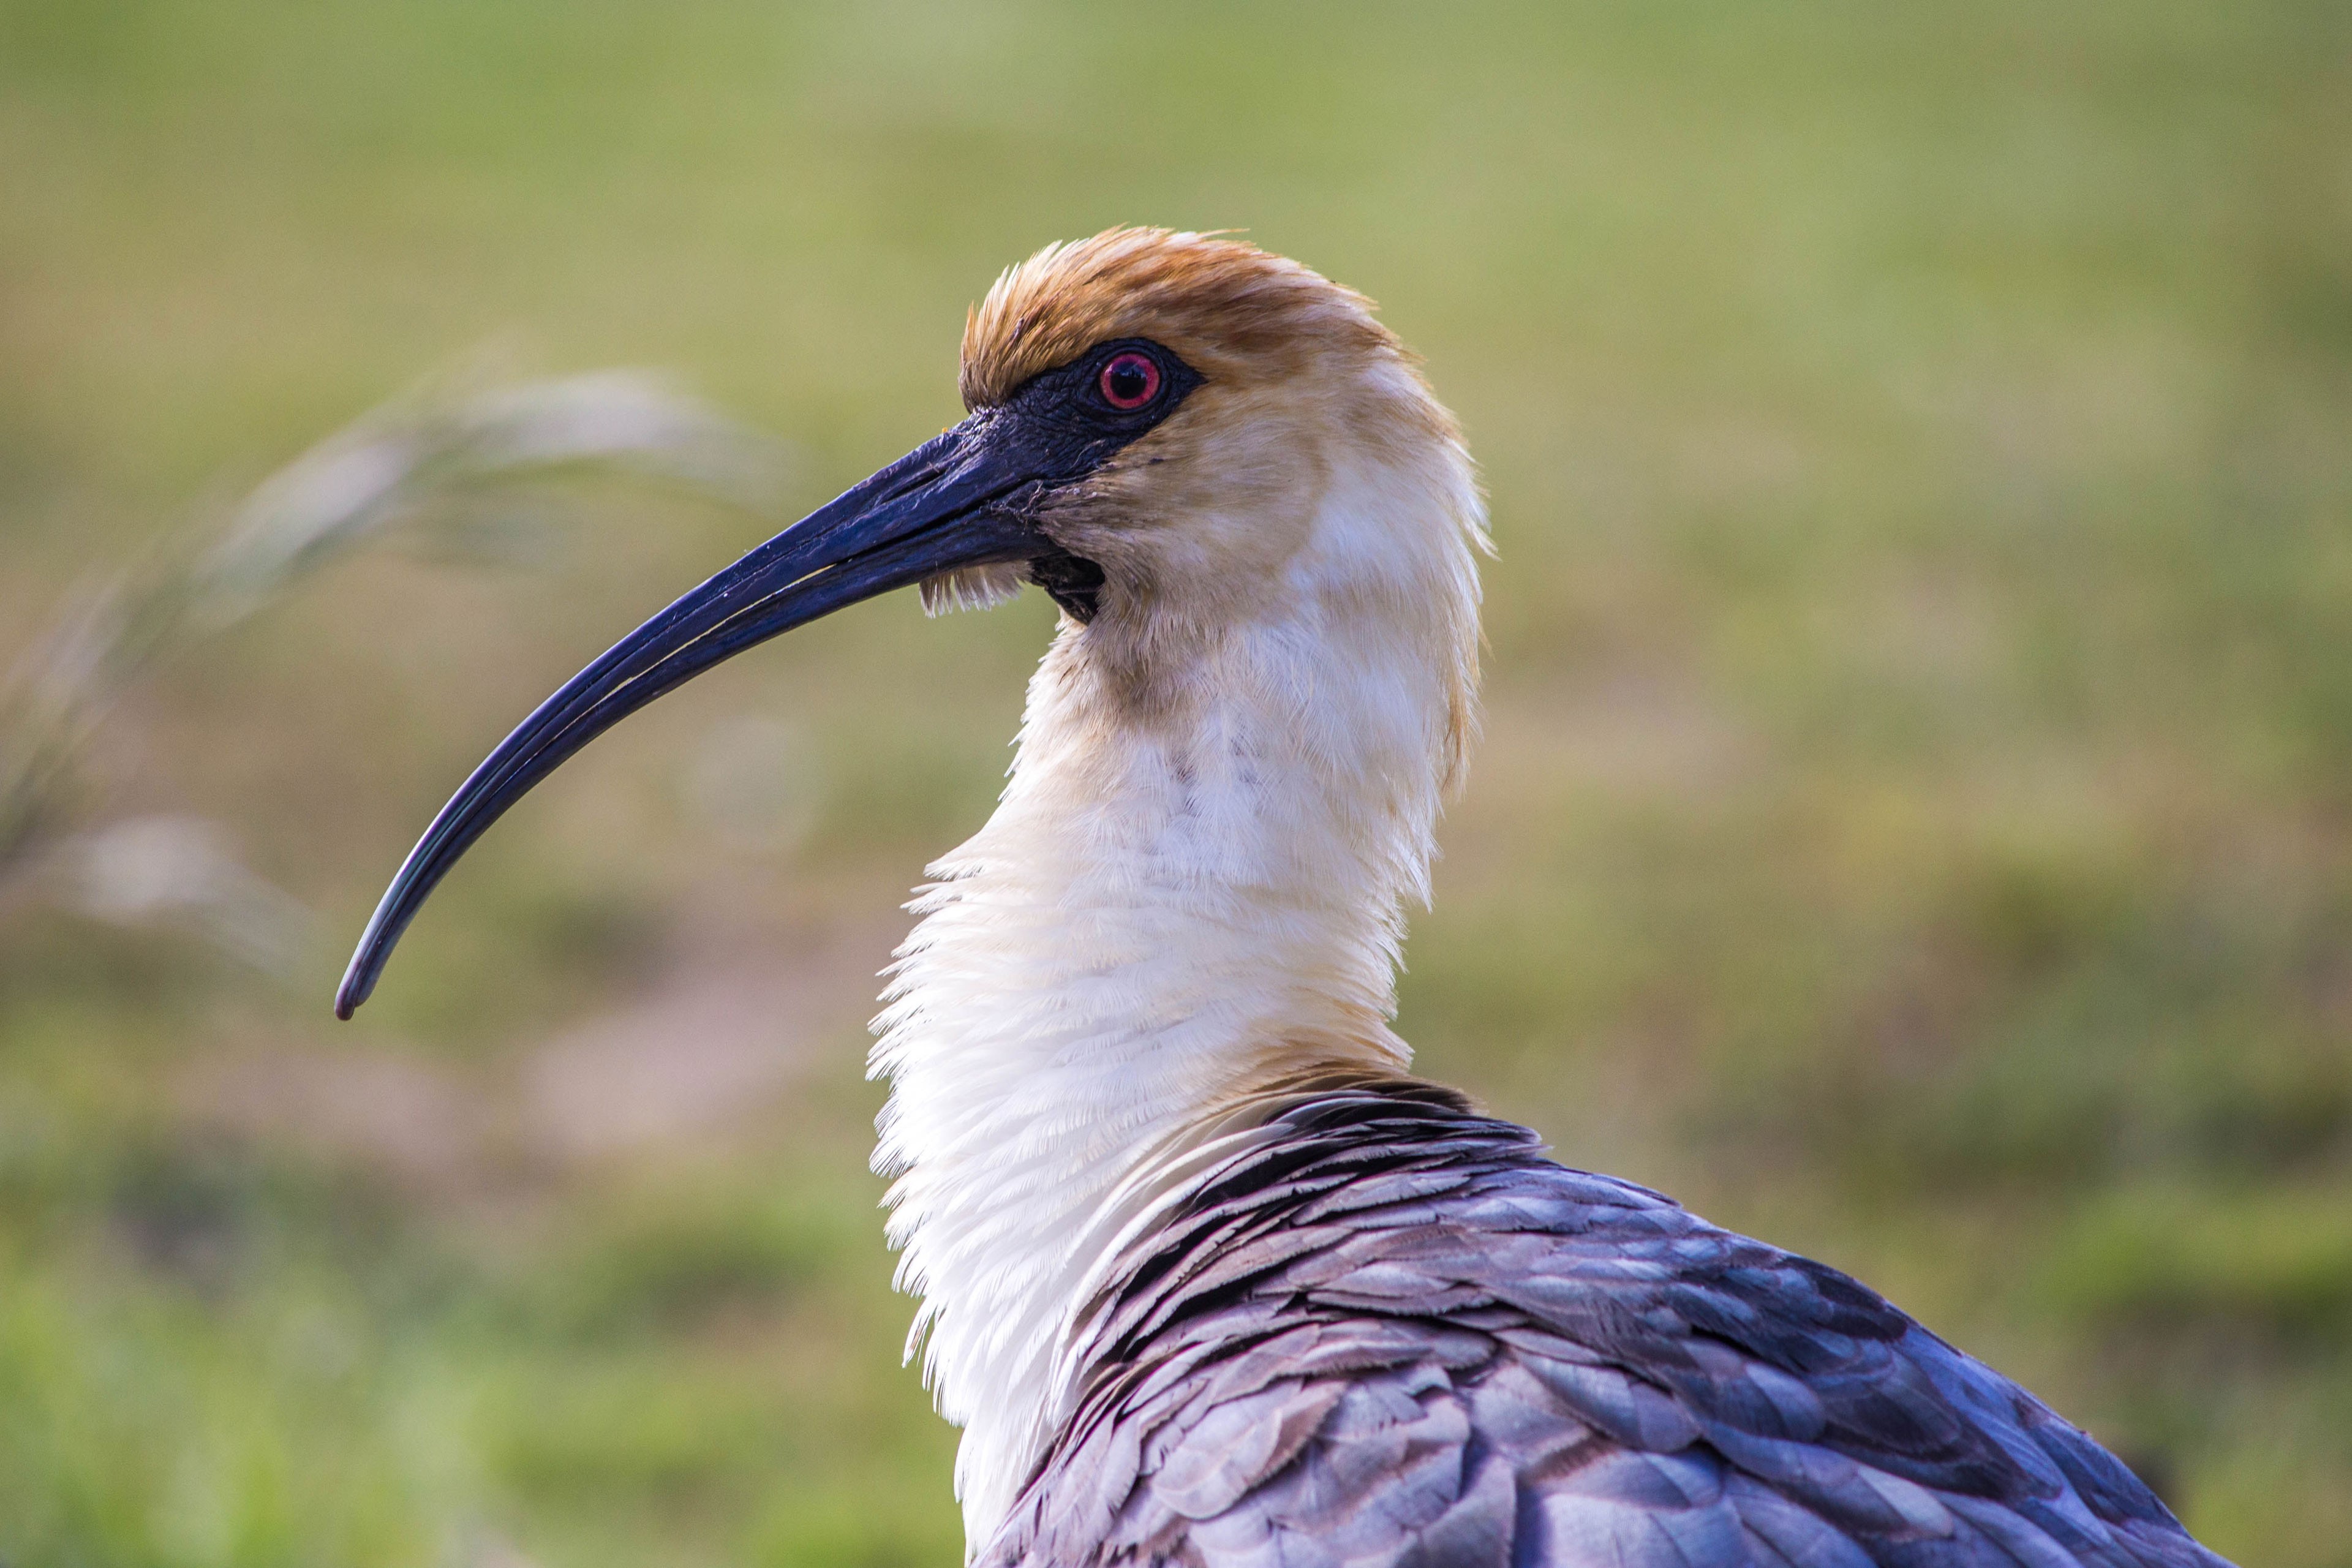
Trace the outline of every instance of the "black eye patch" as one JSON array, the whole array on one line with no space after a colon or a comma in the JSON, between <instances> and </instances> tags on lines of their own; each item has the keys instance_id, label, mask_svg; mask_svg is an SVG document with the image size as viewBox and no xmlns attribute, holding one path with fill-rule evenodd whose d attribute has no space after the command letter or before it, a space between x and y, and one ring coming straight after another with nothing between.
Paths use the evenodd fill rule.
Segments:
<instances>
[{"instance_id":1,"label":"black eye patch","mask_svg":"<svg viewBox=\"0 0 2352 1568\"><path fill-rule=\"evenodd\" d=\"M1024 434L1055 450L1056 471L1078 479L1171 415L1204 378L1171 351L1147 339L1124 339L1099 344L1069 364L1037 374L1013 392L1002 406L1004 416L1024 427Z\"/></svg>"}]
</instances>

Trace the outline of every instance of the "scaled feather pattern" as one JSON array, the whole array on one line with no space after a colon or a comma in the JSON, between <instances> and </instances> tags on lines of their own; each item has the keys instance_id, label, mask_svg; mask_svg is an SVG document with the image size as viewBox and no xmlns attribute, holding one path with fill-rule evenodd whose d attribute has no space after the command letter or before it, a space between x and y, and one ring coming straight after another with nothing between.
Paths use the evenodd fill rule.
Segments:
<instances>
[{"instance_id":1,"label":"scaled feather pattern","mask_svg":"<svg viewBox=\"0 0 2352 1568\"><path fill-rule=\"evenodd\" d=\"M1477 1115L1431 1086L1405 1084L1322 1093L1278 1112L1252 1149L1199 1176L1169 1222L1129 1248L1090 1320L1076 1406L1003 1526L976 1560L989 1568L1161 1563L1222 1568L2214 1568L2220 1564L2122 1464L2013 1383L1958 1352L1843 1273L1709 1225L1654 1192L1550 1163L1528 1130Z\"/></svg>"}]
</instances>

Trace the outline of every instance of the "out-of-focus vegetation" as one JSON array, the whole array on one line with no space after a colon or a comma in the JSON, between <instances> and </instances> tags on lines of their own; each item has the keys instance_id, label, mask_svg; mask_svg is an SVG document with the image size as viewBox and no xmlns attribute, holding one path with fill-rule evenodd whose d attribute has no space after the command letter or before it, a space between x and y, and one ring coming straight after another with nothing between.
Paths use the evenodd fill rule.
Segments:
<instances>
[{"instance_id":1,"label":"out-of-focus vegetation","mask_svg":"<svg viewBox=\"0 0 2352 1568\"><path fill-rule=\"evenodd\" d=\"M766 512L782 456L768 443L641 375L606 373L497 387L430 386L364 416L274 474L223 518L199 517L161 539L140 565L87 582L0 686L0 896L27 896L24 883L93 916L123 924L178 916L259 968L293 967L300 938L299 908L220 848L215 824L179 816L137 817L89 830L103 788L87 775L86 754L120 702L156 668L298 591L305 577L368 545L422 542L442 552L527 548L530 521L552 527L554 498L534 496L529 486L562 478L658 477L724 503Z\"/></svg>"},{"instance_id":2,"label":"out-of-focus vegetation","mask_svg":"<svg viewBox=\"0 0 2352 1568\"><path fill-rule=\"evenodd\" d=\"M489 335L514 332L540 364L661 363L800 450L784 510L816 501L950 420L961 311L1005 261L1118 220L1237 226L1378 296L1467 424L1495 497L1488 735L1412 947L1402 1023L1425 1063L1598 1164L1864 1276L2131 1455L2217 1548L2277 1568L2352 1564L2352 14L2327 3L1188 7L908 5L811 12L753 0L271 5L248 0L0 0L0 659L27 654L68 590ZM905 1322L873 1209L859 1023L919 866L985 814L1047 607L923 623L909 595L803 631L635 718L503 822L434 901L356 1026L328 1019L339 955L415 831L488 745L580 662L768 526L743 511L640 490L582 495L528 563L374 553L333 566L127 689L87 754L118 811L203 818L337 936L273 978L180 930L124 930L32 899L0 908L0 1558L34 1565L950 1563L949 1433L896 1358Z\"/></svg>"}]
</instances>

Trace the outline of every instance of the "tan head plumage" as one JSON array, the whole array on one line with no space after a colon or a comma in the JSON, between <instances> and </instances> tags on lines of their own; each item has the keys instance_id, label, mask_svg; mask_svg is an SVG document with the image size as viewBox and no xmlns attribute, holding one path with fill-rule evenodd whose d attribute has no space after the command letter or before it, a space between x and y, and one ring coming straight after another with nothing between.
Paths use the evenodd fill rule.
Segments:
<instances>
[{"instance_id":1,"label":"tan head plumage","mask_svg":"<svg viewBox=\"0 0 2352 1568\"><path fill-rule=\"evenodd\" d=\"M1315 557L1330 613L1348 622L1377 604L1371 631L1403 637L1421 649L1444 687L1441 775L1455 779L1474 718L1477 657L1475 552L1484 547L1483 511L1458 429L1367 298L1290 260L1227 237L1126 226L1045 248L1004 272L967 318L961 392L975 411L1005 402L1024 384L1114 340L1147 340L1172 352L1202 379L1183 407L1049 504L1043 521L1051 537L1108 574L1086 642L1089 662L1139 711L1163 711L1202 685L1195 655L1237 626L1301 611L1297 563ZM1013 588L1014 568L993 568L933 583L928 603L990 603Z\"/></svg>"},{"instance_id":2,"label":"tan head plumage","mask_svg":"<svg viewBox=\"0 0 2352 1568\"><path fill-rule=\"evenodd\" d=\"M1400 344L1374 317L1370 301L1297 263L1231 238L1151 227L1117 227L1086 239L1049 246L1003 273L967 318L960 387L967 407L977 408L1001 402L1030 377L1069 362L1101 342L1133 337L1160 342L1212 380L1265 381L1295 369L1318 347L1401 353Z\"/></svg>"}]
</instances>

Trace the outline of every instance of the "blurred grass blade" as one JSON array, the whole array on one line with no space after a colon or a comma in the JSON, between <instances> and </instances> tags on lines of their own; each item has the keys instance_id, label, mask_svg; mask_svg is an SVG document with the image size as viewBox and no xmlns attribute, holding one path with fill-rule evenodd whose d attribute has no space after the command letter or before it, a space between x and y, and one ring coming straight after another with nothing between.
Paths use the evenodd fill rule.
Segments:
<instances>
[{"instance_id":1,"label":"blurred grass blade","mask_svg":"<svg viewBox=\"0 0 2352 1568\"><path fill-rule=\"evenodd\" d=\"M310 448L225 511L205 514L163 538L147 561L95 581L75 593L0 689L0 891L21 895L30 886L117 924L188 916L231 952L265 968L284 968L309 918L297 901L236 863L219 829L194 818L144 818L80 834L104 793L85 765L89 740L123 692L163 660L297 591L306 575L359 548L388 540L402 525L493 502L510 513L551 479L625 477L653 480L762 514L771 513L785 468L782 447L645 373L609 371L499 385L436 383L373 411Z\"/></svg>"},{"instance_id":2,"label":"blurred grass blade","mask_svg":"<svg viewBox=\"0 0 2352 1568\"><path fill-rule=\"evenodd\" d=\"M244 866L230 850L226 832L215 823L195 816L160 815L131 817L62 840L44 858L58 883L58 897L83 914L120 926L184 923L252 966L291 981L310 942L315 917L299 900Z\"/></svg>"}]
</instances>

